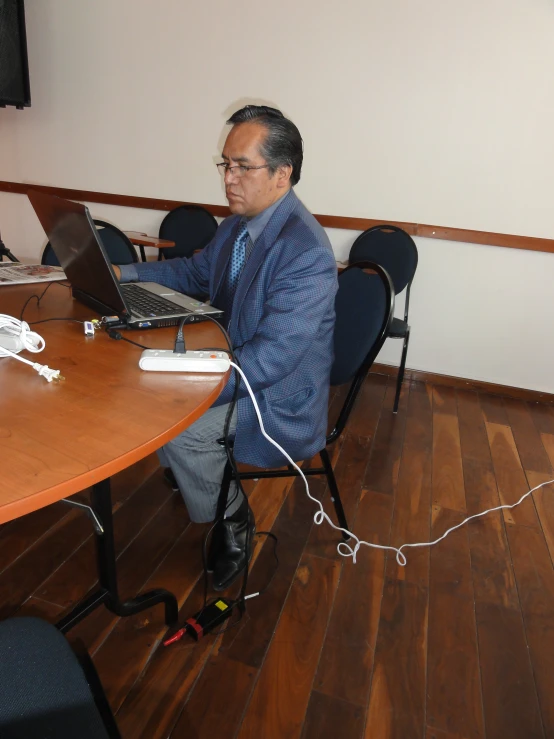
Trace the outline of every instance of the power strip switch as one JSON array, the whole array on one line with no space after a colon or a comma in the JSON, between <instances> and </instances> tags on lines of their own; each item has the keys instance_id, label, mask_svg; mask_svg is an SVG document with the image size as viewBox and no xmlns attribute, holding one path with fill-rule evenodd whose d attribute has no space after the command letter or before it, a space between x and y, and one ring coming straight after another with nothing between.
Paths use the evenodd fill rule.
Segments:
<instances>
[{"instance_id":1,"label":"power strip switch","mask_svg":"<svg viewBox=\"0 0 554 739\"><path fill-rule=\"evenodd\" d=\"M156 350L148 349L143 352L139 361L139 367L146 371L151 371L205 373L224 373L230 368L230 361L226 352L205 350L201 351L187 351L183 353L177 353L170 350Z\"/></svg>"}]
</instances>

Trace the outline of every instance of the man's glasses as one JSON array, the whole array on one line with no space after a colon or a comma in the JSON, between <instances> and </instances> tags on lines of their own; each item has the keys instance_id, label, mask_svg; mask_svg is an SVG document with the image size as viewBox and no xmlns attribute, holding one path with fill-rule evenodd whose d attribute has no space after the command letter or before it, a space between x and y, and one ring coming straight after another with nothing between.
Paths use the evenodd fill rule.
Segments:
<instances>
[{"instance_id":1,"label":"man's glasses","mask_svg":"<svg viewBox=\"0 0 554 739\"><path fill-rule=\"evenodd\" d=\"M257 166L237 165L230 165L226 162L221 162L216 165L221 175L225 176L226 173L230 173L234 177L240 178L244 176L251 170L257 170L270 167L266 164Z\"/></svg>"}]
</instances>

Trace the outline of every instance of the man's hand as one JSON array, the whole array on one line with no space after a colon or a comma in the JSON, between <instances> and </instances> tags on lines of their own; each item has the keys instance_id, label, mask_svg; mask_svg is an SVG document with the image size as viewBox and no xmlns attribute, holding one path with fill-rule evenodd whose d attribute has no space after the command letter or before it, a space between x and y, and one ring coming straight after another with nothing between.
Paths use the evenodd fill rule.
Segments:
<instances>
[{"instance_id":1,"label":"man's hand","mask_svg":"<svg viewBox=\"0 0 554 739\"><path fill-rule=\"evenodd\" d=\"M116 265L112 265L112 267L115 273L117 280L119 281L121 277L121 272L120 268Z\"/></svg>"}]
</instances>

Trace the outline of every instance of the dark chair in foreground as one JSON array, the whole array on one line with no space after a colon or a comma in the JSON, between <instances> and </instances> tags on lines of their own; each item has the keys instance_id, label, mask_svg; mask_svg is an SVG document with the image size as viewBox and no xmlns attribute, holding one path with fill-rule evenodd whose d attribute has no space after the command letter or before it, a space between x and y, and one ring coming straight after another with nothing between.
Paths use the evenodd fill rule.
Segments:
<instances>
[{"instance_id":1,"label":"dark chair in foreground","mask_svg":"<svg viewBox=\"0 0 554 739\"><path fill-rule=\"evenodd\" d=\"M410 334L410 328L408 321L410 290L418 262L418 254L416 245L410 236L403 230L397 226L383 224L371 228L363 232L355 241L351 248L348 262L352 264L362 261L372 261L384 267L391 277L396 296L407 287L405 302L404 319L393 318L389 334L391 338L403 339L403 348L397 380L397 386L393 409L394 414L398 409L398 405L404 374Z\"/></svg>"},{"instance_id":2,"label":"dark chair in foreground","mask_svg":"<svg viewBox=\"0 0 554 739\"><path fill-rule=\"evenodd\" d=\"M367 261L346 268L338 277L339 287L335 301L336 317L334 336L334 360L331 372L331 386L351 384L333 429L326 439L326 446L319 453L323 466L303 469L305 476L325 474L340 528L348 529L343 507L327 447L338 439L345 427L359 392L370 368L388 335L394 311L394 288L386 271L379 265ZM250 479L297 476L298 472L289 466L287 470L268 470L239 473L240 479ZM224 473L219 503L225 505L230 483L234 476L231 466L227 463ZM377 274L367 274L364 269L372 270Z\"/></svg>"},{"instance_id":3,"label":"dark chair in foreground","mask_svg":"<svg viewBox=\"0 0 554 739\"><path fill-rule=\"evenodd\" d=\"M5 739L43 739L48 736L57 739L122 739L91 660L83 647L76 653L64 636L53 626L38 618L8 618L0 623L0 738Z\"/></svg>"},{"instance_id":4,"label":"dark chair in foreground","mask_svg":"<svg viewBox=\"0 0 554 739\"><path fill-rule=\"evenodd\" d=\"M94 222L109 259L112 264L120 265L138 262L138 257L135 248L127 236L119 229L115 226L104 221L95 219ZM46 265L59 266L59 262L50 243L48 242L43 252L41 263Z\"/></svg>"},{"instance_id":5,"label":"dark chair in foreground","mask_svg":"<svg viewBox=\"0 0 554 739\"><path fill-rule=\"evenodd\" d=\"M159 238L174 241L176 246L159 249L158 259L168 259L178 257L191 257L196 250L204 248L212 239L218 227L217 221L211 213L201 206L187 205L181 205L169 212L162 221L159 231Z\"/></svg>"}]
</instances>

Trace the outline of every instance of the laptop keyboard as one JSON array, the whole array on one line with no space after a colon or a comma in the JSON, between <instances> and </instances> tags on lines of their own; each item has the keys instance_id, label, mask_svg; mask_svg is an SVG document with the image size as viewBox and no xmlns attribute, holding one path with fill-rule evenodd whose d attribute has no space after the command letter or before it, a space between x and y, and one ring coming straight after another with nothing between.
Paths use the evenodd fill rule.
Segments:
<instances>
[{"instance_id":1,"label":"laptop keyboard","mask_svg":"<svg viewBox=\"0 0 554 739\"><path fill-rule=\"evenodd\" d=\"M188 312L185 308L164 298L155 295L142 288L138 285L131 283L121 284L121 289L127 302L133 313L143 316L148 317L164 316L178 314L184 314Z\"/></svg>"}]
</instances>

